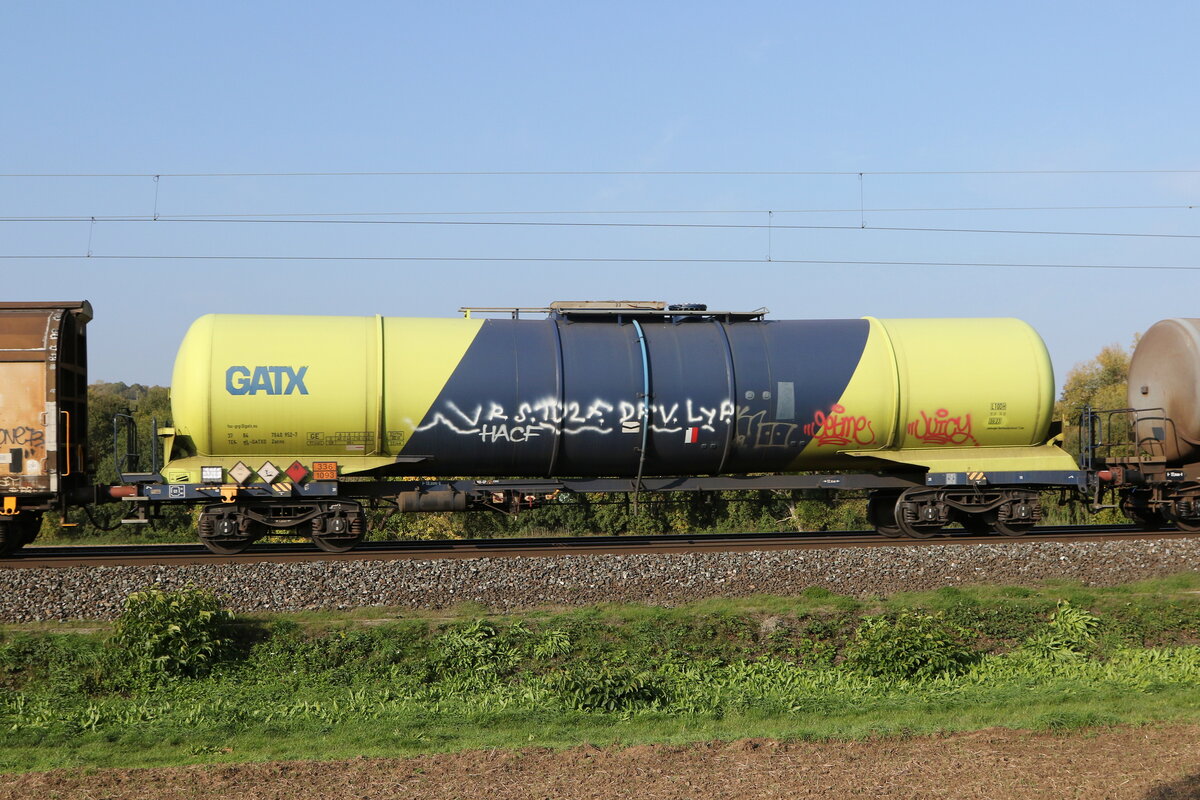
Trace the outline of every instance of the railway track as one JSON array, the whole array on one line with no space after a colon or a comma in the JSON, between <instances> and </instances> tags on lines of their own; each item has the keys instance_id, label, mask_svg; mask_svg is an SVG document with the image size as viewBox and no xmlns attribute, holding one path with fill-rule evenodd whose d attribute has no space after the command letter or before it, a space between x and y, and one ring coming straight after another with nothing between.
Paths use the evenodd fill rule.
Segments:
<instances>
[{"instance_id":1,"label":"railway track","mask_svg":"<svg viewBox=\"0 0 1200 800\"><path fill-rule=\"evenodd\" d=\"M167 565L309 561L338 561L537 557L586 554L728 552L732 551L987 544L1015 544L1023 542L1066 542L1145 539L1183 539L1197 535L1175 530L1145 532L1132 525L1111 526L1049 526L1035 529L1023 536L976 535L957 530L927 539L889 539L868 531L844 531L813 533L752 533L685 535L648 535L380 542L366 542L350 553L332 554L318 550L309 543L260 545L239 555L216 555L197 544L28 547L0 562L0 569L56 568L86 566Z\"/></svg>"}]
</instances>

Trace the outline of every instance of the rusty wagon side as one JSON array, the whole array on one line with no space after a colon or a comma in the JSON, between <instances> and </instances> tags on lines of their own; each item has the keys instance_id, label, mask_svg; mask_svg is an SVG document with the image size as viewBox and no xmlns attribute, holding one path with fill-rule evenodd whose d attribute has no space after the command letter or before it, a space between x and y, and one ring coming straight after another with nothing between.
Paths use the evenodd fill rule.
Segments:
<instances>
[{"instance_id":1,"label":"rusty wagon side","mask_svg":"<svg viewBox=\"0 0 1200 800\"><path fill-rule=\"evenodd\" d=\"M92 318L92 308L88 302L0 302L0 556L36 538L44 511L65 507L69 497L87 491L90 483L86 458L87 426L87 364L86 325Z\"/></svg>"}]
</instances>

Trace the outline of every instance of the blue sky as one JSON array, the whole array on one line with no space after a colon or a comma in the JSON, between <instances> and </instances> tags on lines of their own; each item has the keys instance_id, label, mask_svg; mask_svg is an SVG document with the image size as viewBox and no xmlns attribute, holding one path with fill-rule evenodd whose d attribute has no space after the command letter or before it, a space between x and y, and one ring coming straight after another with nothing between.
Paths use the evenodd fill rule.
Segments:
<instances>
[{"instance_id":1,"label":"blue sky","mask_svg":"<svg viewBox=\"0 0 1200 800\"><path fill-rule=\"evenodd\" d=\"M1058 377L1108 343L1123 343L1161 317L1200 315L1200 272L1145 269L1151 266L1200 266L1196 237L1200 172L1062 174L1044 171L1197 170L1196 6L1188 3L858 3L852 4L572 3L8 3L0 7L0 174L131 174L144 177L0 177L0 217L98 217L100 221L0 221L0 256L98 256L0 259L5 300L90 299L97 310L91 333L93 379L166 383L182 332L203 312L451 316L460 305L543 305L555 299L652 298L737 309L769 306L774 317L1018 316L1036 325L1050 347ZM591 175L209 176L217 172L601 172ZM955 232L947 229L1157 234L1137 237ZM980 264L1136 265L1130 270L967 266ZM846 172L850 175L667 175L662 172ZM265 256L272 260L139 258L133 256ZM948 267L832 263L849 261L944 262ZM576 225L445 224L570 222Z\"/></svg>"}]
</instances>

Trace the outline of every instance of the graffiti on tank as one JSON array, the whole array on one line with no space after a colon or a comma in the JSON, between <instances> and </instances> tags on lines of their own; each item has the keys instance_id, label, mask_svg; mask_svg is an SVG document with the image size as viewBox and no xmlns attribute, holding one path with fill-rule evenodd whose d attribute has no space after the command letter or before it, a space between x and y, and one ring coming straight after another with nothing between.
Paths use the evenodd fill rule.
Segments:
<instances>
[{"instance_id":1,"label":"graffiti on tank","mask_svg":"<svg viewBox=\"0 0 1200 800\"><path fill-rule=\"evenodd\" d=\"M749 405L738 408L736 444L740 447L765 448L786 448L799 446L803 431L800 423L773 421L767 419L767 410L761 410L751 414Z\"/></svg>"},{"instance_id":2,"label":"graffiti on tank","mask_svg":"<svg viewBox=\"0 0 1200 800\"><path fill-rule=\"evenodd\" d=\"M476 405L469 413L449 399L422 425L413 427L417 433L437 428L445 428L455 434L477 436L487 443L502 441L520 443L560 431L566 435L628 433L640 433L644 422L654 433L678 433L688 426L715 433L718 425L732 423L734 412L733 402L725 401L715 408L693 403L690 399L683 402L649 404L622 400L613 402L600 398L587 402L571 401L561 402L556 398L550 397L532 401L521 401L513 409L495 401Z\"/></svg>"},{"instance_id":3,"label":"graffiti on tank","mask_svg":"<svg viewBox=\"0 0 1200 800\"><path fill-rule=\"evenodd\" d=\"M875 435L871 421L864 415L848 415L844 406L835 403L827 414L819 410L815 412L813 421L804 425L804 434L815 439L819 447L828 445L843 446L853 444L866 446L875 442Z\"/></svg>"},{"instance_id":4,"label":"graffiti on tank","mask_svg":"<svg viewBox=\"0 0 1200 800\"><path fill-rule=\"evenodd\" d=\"M947 409L939 409L931 416L922 410L918 419L908 423L907 433L924 443L934 445L969 445L978 446L978 442L972 434L972 421L970 413L952 417Z\"/></svg>"}]
</instances>

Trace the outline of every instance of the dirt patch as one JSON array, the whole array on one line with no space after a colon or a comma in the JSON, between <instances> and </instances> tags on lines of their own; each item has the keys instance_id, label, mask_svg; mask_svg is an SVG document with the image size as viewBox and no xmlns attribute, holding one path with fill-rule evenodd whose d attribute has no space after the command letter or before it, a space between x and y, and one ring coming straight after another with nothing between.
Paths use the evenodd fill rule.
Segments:
<instances>
[{"instance_id":1,"label":"dirt patch","mask_svg":"<svg viewBox=\"0 0 1200 800\"><path fill-rule=\"evenodd\" d=\"M71 770L0 777L0 798L155 800L225 797L249 800L320 798L324 800L387 800L394 798L489 800L636 798L640 800L706 800L710 798L770 798L840 800L844 798L994 800L1069 798L1093 800L1180 800L1200 798L1200 726L1162 726L1085 732L1066 736L995 729L949 736L836 743L784 743L760 739L678 746L659 745L606 749L585 745L567 750L477 751L393 759L359 759L335 762L296 762L135 770Z\"/></svg>"}]
</instances>

